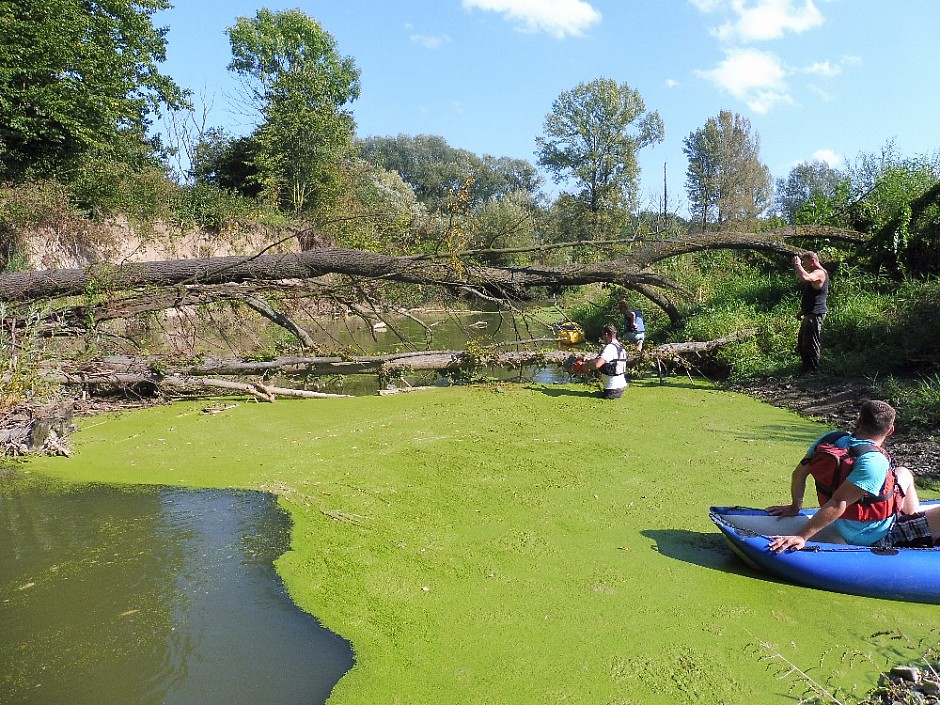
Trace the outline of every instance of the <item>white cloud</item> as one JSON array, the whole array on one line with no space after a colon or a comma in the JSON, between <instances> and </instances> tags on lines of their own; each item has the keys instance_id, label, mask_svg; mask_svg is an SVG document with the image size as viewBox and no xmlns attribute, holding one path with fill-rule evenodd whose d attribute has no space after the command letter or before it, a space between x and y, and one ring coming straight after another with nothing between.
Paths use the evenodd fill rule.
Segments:
<instances>
[{"instance_id":1,"label":"white cloud","mask_svg":"<svg viewBox=\"0 0 940 705\"><path fill-rule=\"evenodd\" d=\"M812 0L740 0L689 0L703 14L720 12L731 14L732 18L712 30L712 34L724 42L756 42L777 39L790 32L798 34L822 25L824 21L824 17Z\"/></svg>"},{"instance_id":2,"label":"white cloud","mask_svg":"<svg viewBox=\"0 0 940 705\"><path fill-rule=\"evenodd\" d=\"M430 35L412 34L409 38L411 41L420 45L427 49L437 49L444 45L449 43L453 40L446 34L436 35Z\"/></svg>"},{"instance_id":3,"label":"white cloud","mask_svg":"<svg viewBox=\"0 0 940 705\"><path fill-rule=\"evenodd\" d=\"M842 73L842 66L832 64L829 60L822 62L815 62L804 69L804 72L807 73L825 77L835 77Z\"/></svg>"},{"instance_id":4,"label":"white cloud","mask_svg":"<svg viewBox=\"0 0 940 705\"><path fill-rule=\"evenodd\" d=\"M726 58L711 70L696 72L699 76L708 80L721 89L744 102L756 113L764 114L778 104L792 102L786 80L787 72L778 56L771 53L750 49L730 49L726 52Z\"/></svg>"},{"instance_id":5,"label":"white cloud","mask_svg":"<svg viewBox=\"0 0 940 705\"><path fill-rule=\"evenodd\" d=\"M679 82L673 79L667 79L665 82L666 87L672 89L670 88L675 88L679 86Z\"/></svg>"},{"instance_id":6,"label":"white cloud","mask_svg":"<svg viewBox=\"0 0 940 705\"><path fill-rule=\"evenodd\" d=\"M807 89L814 94L821 100L824 102L831 102L835 99L833 94L820 86L813 84L808 84Z\"/></svg>"},{"instance_id":7,"label":"white cloud","mask_svg":"<svg viewBox=\"0 0 940 705\"><path fill-rule=\"evenodd\" d=\"M717 11L727 4L727 0L689 0L691 4L697 8L701 13L709 13Z\"/></svg>"},{"instance_id":8,"label":"white cloud","mask_svg":"<svg viewBox=\"0 0 940 705\"><path fill-rule=\"evenodd\" d=\"M462 6L466 10L476 9L501 13L508 19L519 25L522 31L531 32L545 32L561 39L567 35L580 36L587 29L601 20L601 13L588 3L581 0L462 0Z\"/></svg>"},{"instance_id":9,"label":"white cloud","mask_svg":"<svg viewBox=\"0 0 940 705\"><path fill-rule=\"evenodd\" d=\"M838 167L842 162L842 157L829 149L820 149L813 153L813 159L827 164L832 168Z\"/></svg>"}]
</instances>

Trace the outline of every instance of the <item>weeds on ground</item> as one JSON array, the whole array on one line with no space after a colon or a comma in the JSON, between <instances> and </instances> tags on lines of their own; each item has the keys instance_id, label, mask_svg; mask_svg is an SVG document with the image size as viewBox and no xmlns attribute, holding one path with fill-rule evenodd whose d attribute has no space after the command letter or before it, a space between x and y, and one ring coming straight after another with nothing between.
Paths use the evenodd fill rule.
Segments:
<instances>
[{"instance_id":1,"label":"weeds on ground","mask_svg":"<svg viewBox=\"0 0 940 705\"><path fill-rule=\"evenodd\" d=\"M877 385L880 395L902 411L905 424L913 430L928 431L935 428L940 417L940 373L935 373L912 380L903 380L891 375L877 381Z\"/></svg>"},{"instance_id":2,"label":"weeds on ground","mask_svg":"<svg viewBox=\"0 0 940 705\"><path fill-rule=\"evenodd\" d=\"M931 429L940 423L940 279L909 279L900 282L843 264L833 276L829 299L830 309L823 328L822 370L833 376L867 379L882 390L881 395L904 409L904 417L915 430ZM663 343L712 340L748 328L757 328L757 336L722 348L715 354L716 370L732 381L795 374L800 365L796 345L799 322L796 318L799 286L786 264L756 260L732 253L711 252L679 257L661 263L661 271L682 286L686 293L670 292L684 313L681 321L672 324L658 309L647 315L647 348ZM571 312L592 338L606 320L620 321L615 307L620 297L637 303L645 312L648 307L635 292L611 286L605 298Z\"/></svg>"},{"instance_id":3,"label":"weeds on ground","mask_svg":"<svg viewBox=\"0 0 940 705\"><path fill-rule=\"evenodd\" d=\"M816 677L816 673L824 672L823 659L818 667L803 669L785 656L772 644L759 640L754 648L760 660L773 670L778 678L790 682L791 691L800 705L900 705L926 702L922 686L918 686L920 671L927 671L929 681L940 682L940 674L937 670L937 656L936 647L926 645L929 638L931 643L936 640L936 634L929 635L928 639L915 643L904 635L893 631L875 633L872 637L876 642L886 640L893 643L884 650L886 664L878 665L874 656L870 653L852 652L843 654L840 660L854 663L863 662L881 674L877 686L865 695L858 695L854 691L832 685L827 678ZM897 675L900 669L912 675L917 673L913 680ZM900 667L887 664L888 659L906 665Z\"/></svg>"}]
</instances>

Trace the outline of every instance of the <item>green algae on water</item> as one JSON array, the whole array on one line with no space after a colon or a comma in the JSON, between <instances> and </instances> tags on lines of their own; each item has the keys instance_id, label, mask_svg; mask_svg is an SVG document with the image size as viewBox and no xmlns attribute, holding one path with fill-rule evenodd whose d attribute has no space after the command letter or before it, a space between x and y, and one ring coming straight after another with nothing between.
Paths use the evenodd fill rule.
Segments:
<instances>
[{"instance_id":1,"label":"green algae on water","mask_svg":"<svg viewBox=\"0 0 940 705\"><path fill-rule=\"evenodd\" d=\"M68 481L248 488L276 492L294 520L290 550L276 563L294 600L354 645L357 666L340 681L329 702L566 703L793 703L793 684L767 669L756 648L763 643L802 668L824 668L834 684L844 687L873 682L877 670L851 654L879 654L871 636L888 628L915 642L935 624L935 607L816 592L754 574L736 559L707 517L710 504L765 506L786 499L791 466L824 427L750 398L681 379L635 381L619 401L603 402L582 385L453 387L384 397L244 403L223 413L205 416L195 402L85 420L72 458L33 460L31 471Z\"/></svg>"}]
</instances>

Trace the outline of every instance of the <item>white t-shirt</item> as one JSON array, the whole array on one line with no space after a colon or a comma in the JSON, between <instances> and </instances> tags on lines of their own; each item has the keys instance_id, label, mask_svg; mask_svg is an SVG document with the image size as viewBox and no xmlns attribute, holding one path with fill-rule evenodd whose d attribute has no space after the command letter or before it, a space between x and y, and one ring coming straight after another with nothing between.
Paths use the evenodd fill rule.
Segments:
<instances>
[{"instance_id":1,"label":"white t-shirt","mask_svg":"<svg viewBox=\"0 0 940 705\"><path fill-rule=\"evenodd\" d=\"M610 362L619 358L625 358L622 347L618 341L617 343L611 342L606 345L600 355L606 362ZM604 382L604 389L622 389L627 387L627 382L624 374L610 376L602 375ZM621 362L620 365L625 365Z\"/></svg>"}]
</instances>

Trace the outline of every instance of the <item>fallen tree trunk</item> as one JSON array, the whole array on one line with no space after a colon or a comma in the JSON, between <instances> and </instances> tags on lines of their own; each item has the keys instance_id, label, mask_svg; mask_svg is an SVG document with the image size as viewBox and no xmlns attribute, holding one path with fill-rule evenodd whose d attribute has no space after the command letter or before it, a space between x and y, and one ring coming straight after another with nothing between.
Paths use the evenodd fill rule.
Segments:
<instances>
[{"instance_id":1,"label":"fallen tree trunk","mask_svg":"<svg viewBox=\"0 0 940 705\"><path fill-rule=\"evenodd\" d=\"M85 268L12 273L0 275L0 300L19 302L81 295L90 290L120 291L148 287L168 287L192 284L216 284L316 278L329 274L420 284L435 284L454 288L479 287L517 293L534 286L566 286L599 283L676 288L670 280L646 269L651 264L675 255L711 249L748 249L788 255L798 251L786 240L805 237L860 238L860 234L843 229L801 226L758 234L723 232L687 236L680 239L657 242L634 250L627 259L553 267L534 264L516 267L485 266L462 260L456 266L452 261L420 256L391 256L346 248L330 247L292 253L112 264L101 263Z\"/></svg>"},{"instance_id":2,"label":"fallen tree trunk","mask_svg":"<svg viewBox=\"0 0 940 705\"><path fill-rule=\"evenodd\" d=\"M349 396L265 385L259 382L242 382L210 377L181 374L161 374L153 372L80 372L76 373L61 374L51 373L42 375L45 380L61 384L88 387L104 386L113 387L126 387L144 384L149 384L157 388L170 387L192 389L217 389L254 396L261 401L274 402L278 395L305 398L337 398Z\"/></svg>"},{"instance_id":3,"label":"fallen tree trunk","mask_svg":"<svg viewBox=\"0 0 940 705\"><path fill-rule=\"evenodd\" d=\"M328 291L324 275L340 275L357 280L390 281L439 286L489 299L524 298L532 287L561 287L610 282L638 292L664 311L673 324L681 319L680 312L664 291L683 292L677 283L648 269L654 264L669 257L711 249L741 249L788 255L798 252L788 241L809 238L838 239L859 242L864 236L853 231L819 226L792 226L765 233L703 233L638 245L625 259L554 267L533 264L516 267L487 266L473 261L474 251L457 253L457 260L427 256L391 256L344 248L329 247L292 253L116 264L100 263L86 268L0 274L0 301L20 303L81 296L91 291L109 294L96 304L77 304L51 312L38 321L44 335L77 335L95 326L96 322L158 310L228 299L239 299L273 321L289 329L305 346L310 344L309 336L286 315L254 295L261 290L303 288ZM116 294L135 291L138 295L125 298ZM358 303L348 300L345 305L355 310ZM376 311L364 313L366 318L376 318Z\"/></svg>"},{"instance_id":4,"label":"fallen tree trunk","mask_svg":"<svg viewBox=\"0 0 940 705\"><path fill-rule=\"evenodd\" d=\"M449 262L405 257L395 257L345 248L323 248L304 252L240 257L156 261L115 265L101 264L82 269L65 269L0 275L0 299L11 302L27 301L80 295L92 288L116 291L148 287L167 287L188 284L214 284L315 278L328 274L338 274L370 279L383 279L418 284L435 284L452 288L477 287L518 293L531 286L572 285L605 282L669 286L665 279L651 272L641 272L625 260L594 264L559 267L537 267L501 268L467 264L457 269Z\"/></svg>"},{"instance_id":5,"label":"fallen tree trunk","mask_svg":"<svg viewBox=\"0 0 940 705\"><path fill-rule=\"evenodd\" d=\"M176 389L191 391L219 391L250 396L261 401L272 402L278 397L330 399L346 396L271 385L265 381L245 379L253 376L262 378L274 374L378 374L390 376L415 371L435 370L445 372L458 372L495 366L512 368L566 364L573 352L569 350L497 352L482 356L461 351L431 351L346 359L334 357L283 357L268 361L243 361L232 358L213 358L194 363L172 365L161 359L138 357L110 357L88 362L60 364L39 369L36 375L47 381L85 389L108 388L131 389L146 385L159 392ZM29 409L29 413L11 414L0 421L0 454L15 455L37 452L68 454L67 434L71 432L71 413L64 414L59 410L39 414ZM686 369L695 367L682 356L702 356L728 344L753 336L757 331L748 329L711 341L666 344L640 353L628 350L629 364L637 365L646 363L676 365ZM402 387L378 392L384 394L421 390L429 387Z\"/></svg>"},{"instance_id":6,"label":"fallen tree trunk","mask_svg":"<svg viewBox=\"0 0 940 705\"><path fill-rule=\"evenodd\" d=\"M662 344L649 352L652 359L667 360L672 357L679 357L683 355L697 354L698 355L708 353L730 343L737 342L753 337L757 334L757 329L744 329L711 341Z\"/></svg>"},{"instance_id":7,"label":"fallen tree trunk","mask_svg":"<svg viewBox=\"0 0 940 705\"><path fill-rule=\"evenodd\" d=\"M148 382L156 385L191 386L225 386L220 384L211 385L212 377L239 377L285 375L307 375L311 376L373 374L392 376L414 371L459 372L488 367L498 367L516 369L527 366L561 365L572 355L572 350L554 350L492 351L484 354L455 350L400 353L376 356L350 357L283 356L264 361L248 361L227 357L207 357L191 363L173 363L163 359L144 357L114 356L40 370L41 376L52 381L87 385L122 384ZM748 329L712 341L665 344L639 353L626 349L629 364L676 361L684 355L702 355L754 335L757 331ZM229 382L231 389L256 394L248 388L251 383Z\"/></svg>"}]
</instances>

